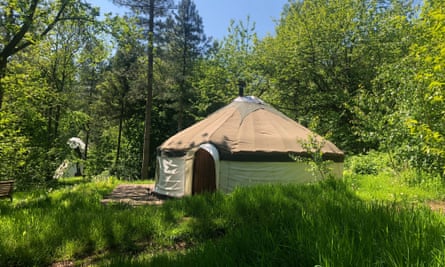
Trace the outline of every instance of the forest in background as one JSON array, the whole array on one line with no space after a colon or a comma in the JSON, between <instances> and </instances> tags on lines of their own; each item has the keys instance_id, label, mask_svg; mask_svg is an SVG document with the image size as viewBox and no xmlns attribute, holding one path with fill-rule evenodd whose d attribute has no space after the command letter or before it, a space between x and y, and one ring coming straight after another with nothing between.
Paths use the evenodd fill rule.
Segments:
<instances>
[{"instance_id":1,"label":"forest in background","mask_svg":"<svg viewBox=\"0 0 445 267\"><path fill-rule=\"evenodd\" d=\"M154 172L155 149L163 140L229 103L237 96L239 80L246 83L245 93L259 97L292 118L332 141L349 155L378 150L389 154L394 169L410 168L434 175L445 177L445 2L425 0L419 7L407 0L332 0L291 1L284 7L274 35L259 39L255 32L255 23L248 18L244 21L233 21L224 39L216 41L205 35L205 24L192 0L173 1L169 0L115 0L116 4L128 6L135 13L126 16L100 15L100 10L84 1L69 0L33 1L7 0L0 3L0 179L16 179L19 186L40 184L52 179L54 172L65 158L76 158L66 141L75 135L86 142L85 173L92 176L107 172L125 179L137 179L141 177L147 104L150 104L150 173Z\"/></svg>"}]
</instances>

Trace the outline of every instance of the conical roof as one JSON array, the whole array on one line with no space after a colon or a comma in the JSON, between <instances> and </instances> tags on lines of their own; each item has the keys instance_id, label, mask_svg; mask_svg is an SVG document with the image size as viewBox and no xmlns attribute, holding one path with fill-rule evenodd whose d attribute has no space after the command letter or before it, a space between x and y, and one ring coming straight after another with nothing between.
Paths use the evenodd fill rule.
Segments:
<instances>
[{"instance_id":1,"label":"conical roof","mask_svg":"<svg viewBox=\"0 0 445 267\"><path fill-rule=\"evenodd\" d=\"M307 150L302 146L302 142L307 142L312 135L319 142L324 144L321 150L324 158L336 161L343 161L344 156L343 152L330 142L301 125L258 98L249 96L236 98L233 102L213 113L201 121L179 132L165 141L159 148L163 152L170 153L187 151L204 143L211 143L218 149L221 159L226 160L261 161L281 161L292 160L289 155L307 156Z\"/></svg>"}]
</instances>

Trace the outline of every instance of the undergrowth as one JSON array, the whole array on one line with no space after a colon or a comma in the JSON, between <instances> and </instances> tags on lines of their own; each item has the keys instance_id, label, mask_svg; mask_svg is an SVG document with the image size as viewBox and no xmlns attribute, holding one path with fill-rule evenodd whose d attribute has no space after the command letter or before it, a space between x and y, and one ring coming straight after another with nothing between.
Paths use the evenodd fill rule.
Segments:
<instances>
[{"instance_id":1,"label":"undergrowth","mask_svg":"<svg viewBox=\"0 0 445 267\"><path fill-rule=\"evenodd\" d=\"M443 199L443 187L440 181L426 177L423 181L409 172L394 174L379 167L377 174L360 174L352 172L347 168L344 180L326 180L318 183L302 185L264 185L237 189L229 194L216 193L168 200L161 206L131 207L123 204L103 205L99 201L119 183L114 179L105 179L98 181L73 183L27 192L16 192L13 202L0 201L0 266L47 266L60 261L74 261L77 265L108 266L441 266L445 259L445 222L443 214L432 211L422 203L430 199Z\"/></svg>"},{"instance_id":2,"label":"undergrowth","mask_svg":"<svg viewBox=\"0 0 445 267\"><path fill-rule=\"evenodd\" d=\"M365 155L361 155L349 157L345 163L344 180L350 189L356 193L362 200L371 201L404 202L413 204L420 203L424 203L431 200L445 200L445 187L443 179L439 176L436 176L422 172L407 168L400 168L394 169L387 154L375 152Z\"/></svg>"}]
</instances>

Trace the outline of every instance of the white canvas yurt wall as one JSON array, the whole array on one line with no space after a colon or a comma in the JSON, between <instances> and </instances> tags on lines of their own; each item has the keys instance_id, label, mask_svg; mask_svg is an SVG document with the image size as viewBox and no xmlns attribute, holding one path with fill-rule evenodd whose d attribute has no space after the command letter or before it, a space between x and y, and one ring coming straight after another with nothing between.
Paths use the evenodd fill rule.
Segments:
<instances>
[{"instance_id":1,"label":"white canvas yurt wall","mask_svg":"<svg viewBox=\"0 0 445 267\"><path fill-rule=\"evenodd\" d=\"M224 192L231 192L238 186L244 186L262 184L281 183L281 184L304 183L315 182L323 179L312 170L312 166L304 162L249 162L227 161L221 161L220 166L221 170L220 175L221 178L218 185L218 189ZM333 175L341 178L343 170L343 163L333 163L330 167Z\"/></svg>"},{"instance_id":2,"label":"white canvas yurt wall","mask_svg":"<svg viewBox=\"0 0 445 267\"><path fill-rule=\"evenodd\" d=\"M220 190L224 192L231 192L235 187L267 183L302 183L316 181L322 178L314 176L310 165L302 161L295 162L290 155L305 158L308 154L302 143L314 137L322 146L323 159L332 161L330 168L335 176L342 176L344 153L333 144L292 120L269 105L254 97L238 97L232 103L210 115L205 119L178 133L167 140L158 148L156 181L155 192L164 195L176 197L198 193L204 191Z\"/></svg>"}]
</instances>

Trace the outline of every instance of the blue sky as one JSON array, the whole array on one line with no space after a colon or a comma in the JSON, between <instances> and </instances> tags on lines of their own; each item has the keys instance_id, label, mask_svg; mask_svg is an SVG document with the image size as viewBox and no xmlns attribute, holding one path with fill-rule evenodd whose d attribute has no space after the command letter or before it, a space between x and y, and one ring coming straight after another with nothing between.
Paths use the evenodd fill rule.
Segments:
<instances>
[{"instance_id":1,"label":"blue sky","mask_svg":"<svg viewBox=\"0 0 445 267\"><path fill-rule=\"evenodd\" d=\"M284 6L289 0L194 0L198 11L203 19L204 26L204 30L207 36L211 36L216 39L220 40L227 35L227 30L230 24L230 20L241 21L245 22L249 16L251 22L255 22L256 31L260 39L268 34L274 35L276 22L279 18ZM115 6L111 0L89 0L92 5L101 7L101 13L125 13L125 8Z\"/></svg>"},{"instance_id":2,"label":"blue sky","mask_svg":"<svg viewBox=\"0 0 445 267\"><path fill-rule=\"evenodd\" d=\"M194 0L195 3L204 23L204 27L206 34L215 38L220 39L226 35L227 35L227 30L230 24L230 20L233 19L236 21L246 21L248 16L250 17L250 21L255 22L256 30L260 38L269 34L274 35L276 22L274 21L279 19L284 6L289 1L285 0Z\"/></svg>"}]
</instances>

